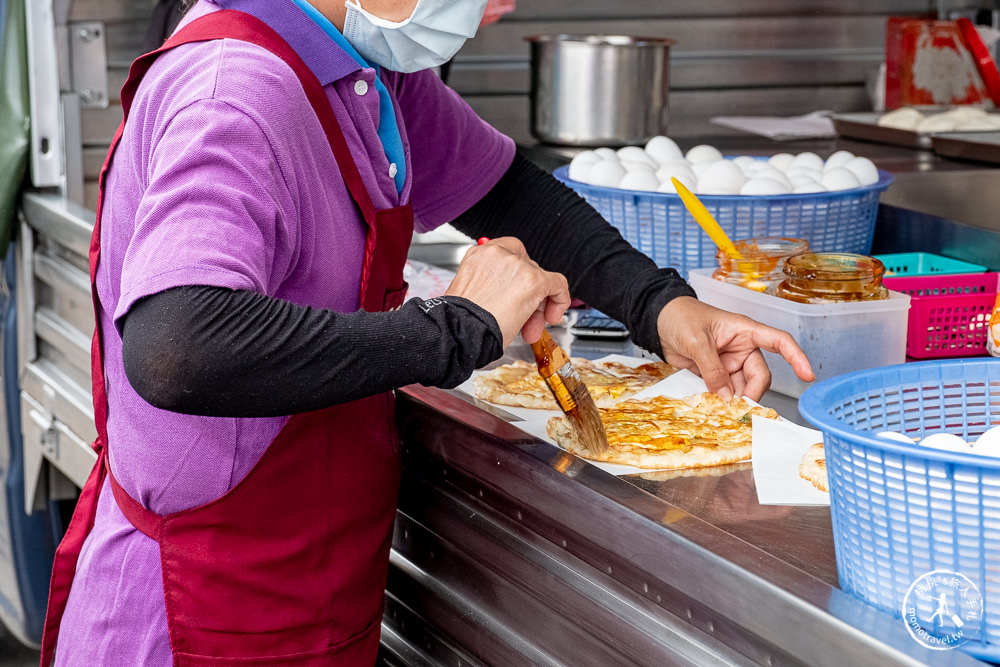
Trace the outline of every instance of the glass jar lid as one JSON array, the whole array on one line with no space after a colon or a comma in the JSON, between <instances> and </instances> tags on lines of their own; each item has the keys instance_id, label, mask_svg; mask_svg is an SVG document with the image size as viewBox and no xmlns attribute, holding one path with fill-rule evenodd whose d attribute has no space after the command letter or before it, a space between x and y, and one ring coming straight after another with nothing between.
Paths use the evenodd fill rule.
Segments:
<instances>
[{"instance_id":1,"label":"glass jar lid","mask_svg":"<svg viewBox=\"0 0 1000 667\"><path fill-rule=\"evenodd\" d=\"M884 264L876 258L864 255L849 253L805 253L790 257L785 261L784 270L786 276L809 281L837 281L850 280L873 281L880 280L885 272Z\"/></svg>"}]
</instances>

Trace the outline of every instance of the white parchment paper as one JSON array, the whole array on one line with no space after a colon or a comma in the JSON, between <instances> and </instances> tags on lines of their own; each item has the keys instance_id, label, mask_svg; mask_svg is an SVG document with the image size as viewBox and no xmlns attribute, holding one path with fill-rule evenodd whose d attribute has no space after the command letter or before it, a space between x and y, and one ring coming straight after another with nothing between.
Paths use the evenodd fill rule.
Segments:
<instances>
[{"instance_id":1,"label":"white parchment paper","mask_svg":"<svg viewBox=\"0 0 1000 667\"><path fill-rule=\"evenodd\" d=\"M803 456L810 446L823 440L821 432L786 421L776 421L753 415L752 420L753 433L752 442L753 473L759 504L764 505L829 505L829 494L821 491L799 475L798 468Z\"/></svg>"}]
</instances>

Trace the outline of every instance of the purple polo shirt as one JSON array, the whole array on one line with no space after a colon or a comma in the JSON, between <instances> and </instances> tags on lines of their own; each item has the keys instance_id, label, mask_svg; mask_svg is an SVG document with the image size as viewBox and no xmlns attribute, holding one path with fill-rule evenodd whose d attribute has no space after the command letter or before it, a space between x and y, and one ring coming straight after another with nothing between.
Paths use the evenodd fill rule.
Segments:
<instances>
[{"instance_id":1,"label":"purple polo shirt","mask_svg":"<svg viewBox=\"0 0 1000 667\"><path fill-rule=\"evenodd\" d=\"M181 285L209 285L251 290L300 304L343 311L356 311L365 228L345 186L323 132L297 80L285 64L266 51L236 40L184 45L158 58L141 86L109 175L102 224L102 259L97 276L109 403L108 427L112 470L127 492L156 513L165 514L211 502L242 481L288 418L211 418L182 415L152 408L133 391L123 372L120 320L138 299ZM406 182L398 194L377 131L379 112L372 69L362 69L290 0L200 0L183 23L223 7L246 11L266 21L289 42L326 87L326 92L376 208L388 208L410 200L418 231L430 230L467 210L497 182L513 159L513 143L484 122L430 71L406 75L383 71L383 80L394 99L406 160ZM58 665L171 665L158 545L132 527L119 510L107 484L101 494L95 528L84 545L59 638Z\"/></svg>"}]
</instances>

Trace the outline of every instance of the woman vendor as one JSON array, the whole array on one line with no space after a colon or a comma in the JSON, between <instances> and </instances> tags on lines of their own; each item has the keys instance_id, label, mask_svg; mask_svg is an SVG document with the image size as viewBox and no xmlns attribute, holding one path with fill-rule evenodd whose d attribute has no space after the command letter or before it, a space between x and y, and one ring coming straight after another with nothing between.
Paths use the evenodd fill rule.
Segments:
<instances>
[{"instance_id":1,"label":"woman vendor","mask_svg":"<svg viewBox=\"0 0 1000 667\"><path fill-rule=\"evenodd\" d=\"M789 335L700 303L676 271L659 269L572 192L515 152L514 143L481 120L431 69L450 58L481 22L484 0L198 0L162 48L135 61L121 96L126 116L105 163L90 263L97 318L93 370L98 459L56 558L43 645L42 665L369 664L375 661L400 467L391 390L413 383L452 388L498 357L520 332L529 343L564 313L572 295L627 323L637 344L703 376L712 391L760 397L771 380L759 348L779 352L804 380L812 379L807 360ZM406 301L402 269L413 230L427 231L448 221L470 236L495 239L468 252L443 298Z\"/></svg>"}]
</instances>

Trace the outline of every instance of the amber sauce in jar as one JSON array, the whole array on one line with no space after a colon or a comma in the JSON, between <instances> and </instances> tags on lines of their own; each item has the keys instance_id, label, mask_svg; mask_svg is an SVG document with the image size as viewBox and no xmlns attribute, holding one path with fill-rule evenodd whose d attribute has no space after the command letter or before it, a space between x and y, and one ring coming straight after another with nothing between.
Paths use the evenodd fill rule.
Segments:
<instances>
[{"instance_id":1,"label":"amber sauce in jar","mask_svg":"<svg viewBox=\"0 0 1000 667\"><path fill-rule=\"evenodd\" d=\"M779 297L801 303L842 302L876 300L888 298L888 291L882 283L885 267L879 259L863 255L846 253L806 253L788 259L784 265L784 279L778 286L775 293Z\"/></svg>"},{"instance_id":2,"label":"amber sauce in jar","mask_svg":"<svg viewBox=\"0 0 1000 667\"><path fill-rule=\"evenodd\" d=\"M713 278L720 281L745 287L759 292L772 291L784 277L783 270L784 260L791 256L807 252L809 248L806 240L802 239L779 237L764 237L733 242L742 258L734 259L720 249L715 256L719 266L713 274Z\"/></svg>"}]
</instances>

